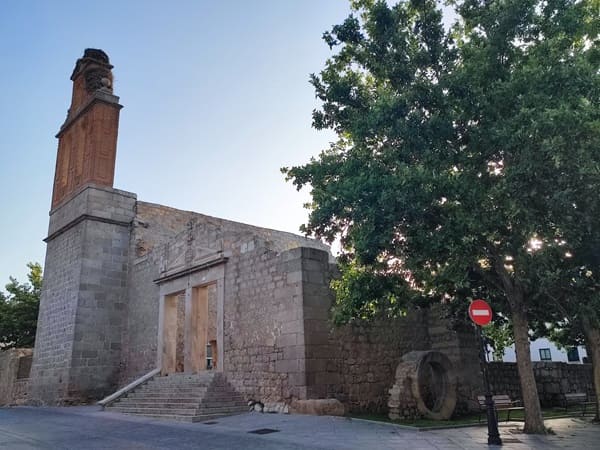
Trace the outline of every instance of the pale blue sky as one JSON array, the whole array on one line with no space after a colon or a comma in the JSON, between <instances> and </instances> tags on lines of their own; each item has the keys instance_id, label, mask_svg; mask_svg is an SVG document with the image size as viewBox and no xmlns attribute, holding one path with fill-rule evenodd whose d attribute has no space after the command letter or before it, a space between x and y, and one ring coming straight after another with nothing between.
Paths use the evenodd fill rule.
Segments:
<instances>
[{"instance_id":1,"label":"pale blue sky","mask_svg":"<svg viewBox=\"0 0 600 450\"><path fill-rule=\"evenodd\" d=\"M307 193L297 193L279 171L279 167L306 162L336 138L331 134L311 129L311 111L317 104L307 76L321 69L330 52L320 35L348 15L346 0L168 1L54 1L0 0L0 44L2 101L0 105L0 190L2 197L2 219L0 223L0 288L12 274L24 282L27 261L43 261L56 153L57 141L54 137L66 115L71 93L70 72L86 46L105 49L114 65L114 91L124 106L121 115L114 187L137 193L138 199L295 233L308 216L302 205L308 198Z\"/></svg>"},{"instance_id":2,"label":"pale blue sky","mask_svg":"<svg viewBox=\"0 0 600 450\"><path fill-rule=\"evenodd\" d=\"M73 84L69 79L76 60L87 46L106 50L114 67L114 91L124 106L121 115L114 187L138 194L138 199L266 227L295 232L308 216L302 205L309 200L308 192L297 193L291 183L285 182L280 167L304 163L324 149L336 135L311 129L311 112L318 104L308 74L320 71L331 52L320 36L349 14L348 0L198 0L194 1L106 0L100 2L55 0L0 0L0 84L2 91L0 106L0 186L2 213L0 224L0 290L12 274L24 283L29 260L44 263L45 244L57 146L55 135L67 114Z\"/></svg>"}]
</instances>

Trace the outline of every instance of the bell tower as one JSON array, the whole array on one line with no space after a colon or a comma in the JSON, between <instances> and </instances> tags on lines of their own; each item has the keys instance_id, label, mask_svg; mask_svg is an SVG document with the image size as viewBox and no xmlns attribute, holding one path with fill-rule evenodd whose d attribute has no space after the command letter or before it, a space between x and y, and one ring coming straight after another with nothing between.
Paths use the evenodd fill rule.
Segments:
<instances>
[{"instance_id":1,"label":"bell tower","mask_svg":"<svg viewBox=\"0 0 600 450\"><path fill-rule=\"evenodd\" d=\"M59 141L53 194L49 220L44 276L30 382L30 402L37 404L70 404L96 400L113 391L117 386L127 295L127 282L130 228L135 215L136 195L113 188L119 114L121 107L119 100L112 92L112 66L103 50L86 49L83 56L77 60L71 79L73 83L71 104L65 121L57 135Z\"/></svg>"},{"instance_id":2,"label":"bell tower","mask_svg":"<svg viewBox=\"0 0 600 450\"><path fill-rule=\"evenodd\" d=\"M112 84L112 66L106 53L97 49L86 49L82 58L78 59L71 77L73 83L72 98L67 117L56 136L59 140L51 209L58 206L84 185L92 185L113 187L118 127L120 106L118 97L113 95Z\"/></svg>"}]
</instances>

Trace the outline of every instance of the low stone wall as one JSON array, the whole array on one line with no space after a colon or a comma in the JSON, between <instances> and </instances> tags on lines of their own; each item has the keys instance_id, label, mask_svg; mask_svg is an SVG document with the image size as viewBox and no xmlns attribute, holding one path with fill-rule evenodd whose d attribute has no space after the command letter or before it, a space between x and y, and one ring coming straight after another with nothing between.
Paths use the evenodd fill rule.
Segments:
<instances>
[{"instance_id":1,"label":"low stone wall","mask_svg":"<svg viewBox=\"0 0 600 450\"><path fill-rule=\"evenodd\" d=\"M355 412L370 412L379 413L386 412L390 389L394 382L395 370L403 355L414 350L426 350L430 345L427 330L426 314L422 311L413 311L406 317L388 320L378 320L371 323L358 322L332 330L331 339L336 356L328 361L328 367L335 369L339 384L328 386L328 395L333 395L346 404L349 410Z\"/></svg>"},{"instance_id":2,"label":"low stone wall","mask_svg":"<svg viewBox=\"0 0 600 450\"><path fill-rule=\"evenodd\" d=\"M329 322L327 305L319 320L312 319L306 333L306 375L309 398L335 398L341 401L350 412L387 413L389 392L395 381L395 371L403 356L411 351L436 350L446 355L450 360L459 379L457 413L464 413L474 401L475 395L480 391L481 379L473 330L454 330L441 308L412 310L406 316L393 319L378 319L367 322L357 320L343 326L335 327ZM305 315L314 313L314 307L309 305L311 309L305 307Z\"/></svg>"},{"instance_id":3,"label":"low stone wall","mask_svg":"<svg viewBox=\"0 0 600 450\"><path fill-rule=\"evenodd\" d=\"M545 407L549 406L560 405L562 395L568 393L587 393L589 397L594 395L592 368L590 364L571 364L560 362L533 362L533 368L541 404ZM516 363L492 362L488 365L492 393L497 394L505 394L514 399L522 398L517 366Z\"/></svg>"},{"instance_id":4,"label":"low stone wall","mask_svg":"<svg viewBox=\"0 0 600 450\"><path fill-rule=\"evenodd\" d=\"M29 371L31 366L32 349L9 349L0 352L0 406L17 404L21 404L27 396Z\"/></svg>"},{"instance_id":5,"label":"low stone wall","mask_svg":"<svg viewBox=\"0 0 600 450\"><path fill-rule=\"evenodd\" d=\"M28 399L29 395L29 386L30 378L19 379L15 380L13 390L13 399L11 404L16 405L22 405L27 404Z\"/></svg>"}]
</instances>

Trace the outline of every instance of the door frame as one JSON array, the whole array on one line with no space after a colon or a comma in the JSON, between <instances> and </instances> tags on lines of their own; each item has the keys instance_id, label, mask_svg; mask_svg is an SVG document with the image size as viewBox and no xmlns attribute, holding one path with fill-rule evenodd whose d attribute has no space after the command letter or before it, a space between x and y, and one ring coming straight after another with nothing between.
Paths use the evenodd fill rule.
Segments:
<instances>
[{"instance_id":1,"label":"door frame","mask_svg":"<svg viewBox=\"0 0 600 450\"><path fill-rule=\"evenodd\" d=\"M225 264L219 264L174 278L159 283L159 305L156 367L163 369L162 363L163 356L164 334L165 302L168 297L185 292L185 318L184 341L184 373L191 373L190 363L191 339L191 317L193 289L199 287L204 287L212 284L216 285L216 291L217 315L216 319L217 345L217 358L219 362L215 371L222 372L225 366L223 342L224 318L224 306Z\"/></svg>"}]
</instances>

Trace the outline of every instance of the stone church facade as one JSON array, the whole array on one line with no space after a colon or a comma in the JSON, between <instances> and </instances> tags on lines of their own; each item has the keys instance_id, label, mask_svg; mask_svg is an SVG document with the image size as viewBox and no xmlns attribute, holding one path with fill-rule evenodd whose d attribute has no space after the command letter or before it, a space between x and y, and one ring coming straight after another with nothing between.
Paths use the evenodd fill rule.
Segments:
<instances>
[{"instance_id":1,"label":"stone church facade","mask_svg":"<svg viewBox=\"0 0 600 450\"><path fill-rule=\"evenodd\" d=\"M289 233L262 228L141 201L135 194L113 188L119 114L121 106L112 86L112 66L104 51L87 49L72 73L73 93L68 115L58 134L57 161L47 243L44 280L36 340L28 390L31 404L71 404L98 400L157 368L162 376L177 373L220 372L247 399L290 404L294 400L337 398L350 410L385 411L396 368L404 354L418 350L438 350L450 357L459 377L459 396L465 406L479 388L477 354L472 332L452 330L439 311L416 310L401 318L333 327L330 322L331 293L328 286L336 268L328 247L316 241Z\"/></svg>"}]
</instances>

